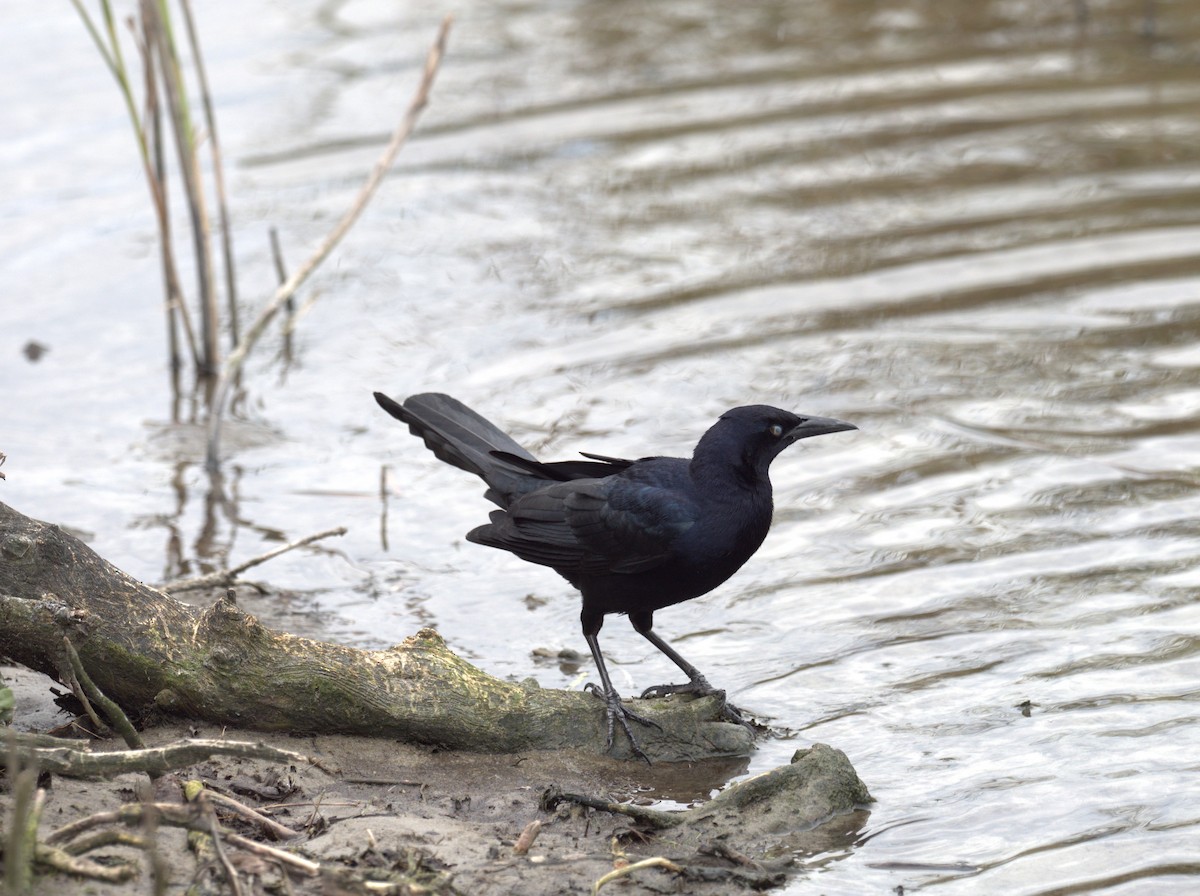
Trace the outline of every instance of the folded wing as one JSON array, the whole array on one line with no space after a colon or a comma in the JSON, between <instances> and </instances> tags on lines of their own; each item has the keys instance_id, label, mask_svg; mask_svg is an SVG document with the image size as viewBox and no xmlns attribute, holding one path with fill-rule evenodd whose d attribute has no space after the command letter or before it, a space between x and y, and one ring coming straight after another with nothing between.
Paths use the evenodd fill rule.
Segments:
<instances>
[{"instance_id":1,"label":"folded wing","mask_svg":"<svg viewBox=\"0 0 1200 896\"><path fill-rule=\"evenodd\" d=\"M491 513L491 522L468 533L468 540L509 551L530 562L553 567L566 576L640 572L654 568L671 557L676 540L696 522L699 508L678 490L642 483L617 475L599 479L580 479L556 483L520 497L505 510Z\"/></svg>"}]
</instances>

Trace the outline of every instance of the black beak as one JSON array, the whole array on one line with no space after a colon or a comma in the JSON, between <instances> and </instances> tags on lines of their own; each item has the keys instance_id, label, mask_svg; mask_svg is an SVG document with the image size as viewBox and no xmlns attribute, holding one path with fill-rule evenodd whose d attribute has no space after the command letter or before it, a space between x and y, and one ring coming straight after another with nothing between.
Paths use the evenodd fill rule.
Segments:
<instances>
[{"instance_id":1,"label":"black beak","mask_svg":"<svg viewBox=\"0 0 1200 896\"><path fill-rule=\"evenodd\" d=\"M801 422L788 433L789 443L814 436L842 431L857 430L858 426L832 418L810 416L801 418Z\"/></svg>"}]
</instances>

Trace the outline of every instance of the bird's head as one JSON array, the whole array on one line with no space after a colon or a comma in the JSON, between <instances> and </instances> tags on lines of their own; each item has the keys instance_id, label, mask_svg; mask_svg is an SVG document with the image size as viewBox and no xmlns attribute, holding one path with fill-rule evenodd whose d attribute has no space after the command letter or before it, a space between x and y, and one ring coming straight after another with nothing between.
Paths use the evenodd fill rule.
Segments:
<instances>
[{"instance_id":1,"label":"bird's head","mask_svg":"<svg viewBox=\"0 0 1200 896\"><path fill-rule=\"evenodd\" d=\"M740 473L754 481L765 480L771 461L788 446L799 440L823 434L858 429L855 425L832 418L797 414L767 405L753 405L734 408L728 411L705 433L697 447L694 457L736 463Z\"/></svg>"}]
</instances>

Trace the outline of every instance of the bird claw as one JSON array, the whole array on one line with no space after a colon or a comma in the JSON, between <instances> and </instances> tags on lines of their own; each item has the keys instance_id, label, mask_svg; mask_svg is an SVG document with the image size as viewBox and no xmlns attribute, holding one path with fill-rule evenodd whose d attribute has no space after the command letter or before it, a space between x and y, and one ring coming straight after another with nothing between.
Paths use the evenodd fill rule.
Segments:
<instances>
[{"instance_id":1,"label":"bird claw","mask_svg":"<svg viewBox=\"0 0 1200 896\"><path fill-rule=\"evenodd\" d=\"M722 700L721 719L744 726L753 731L753 726L742 716L741 712L726 699L726 692L722 689L713 687L702 675L686 684L667 684L652 686L643 691L641 695L642 699L665 697L677 694L689 694L699 697L718 695Z\"/></svg>"},{"instance_id":2,"label":"bird claw","mask_svg":"<svg viewBox=\"0 0 1200 896\"><path fill-rule=\"evenodd\" d=\"M619 721L630 743L632 753L652 766L651 760L641 748L629 725L628 719L647 727L652 727L662 731L662 726L656 722L635 713L623 704L620 697L615 691L607 692L593 683L588 682L583 689L605 702L607 730L606 750L611 750L614 742L615 723Z\"/></svg>"},{"instance_id":3,"label":"bird claw","mask_svg":"<svg viewBox=\"0 0 1200 896\"><path fill-rule=\"evenodd\" d=\"M653 686L645 689L641 695L642 699L666 697L677 694L690 694L700 697L716 694L724 696L725 691L712 687L705 679L701 678L685 684L665 684Z\"/></svg>"}]
</instances>

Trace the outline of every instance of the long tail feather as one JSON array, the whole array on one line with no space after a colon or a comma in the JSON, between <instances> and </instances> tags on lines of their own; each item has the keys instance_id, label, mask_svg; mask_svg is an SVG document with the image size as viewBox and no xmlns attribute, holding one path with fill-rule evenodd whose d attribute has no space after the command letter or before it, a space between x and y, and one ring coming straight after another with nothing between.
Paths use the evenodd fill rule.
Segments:
<instances>
[{"instance_id":1,"label":"long tail feather","mask_svg":"<svg viewBox=\"0 0 1200 896\"><path fill-rule=\"evenodd\" d=\"M440 393L423 393L409 397L401 404L376 391L374 396L378 404L392 416L408 425L411 432L421 438L429 449L442 461L478 476L488 484L487 498L505 509L514 498L545 483L545 479L532 472L538 462L529 452L496 426L454 398Z\"/></svg>"}]
</instances>

